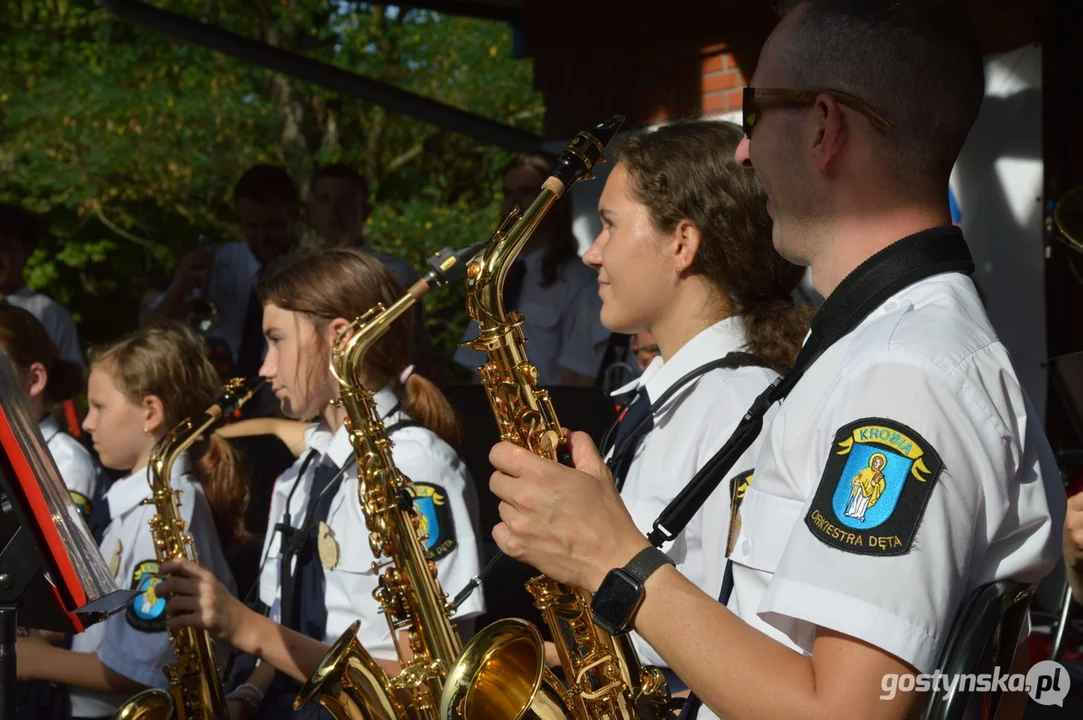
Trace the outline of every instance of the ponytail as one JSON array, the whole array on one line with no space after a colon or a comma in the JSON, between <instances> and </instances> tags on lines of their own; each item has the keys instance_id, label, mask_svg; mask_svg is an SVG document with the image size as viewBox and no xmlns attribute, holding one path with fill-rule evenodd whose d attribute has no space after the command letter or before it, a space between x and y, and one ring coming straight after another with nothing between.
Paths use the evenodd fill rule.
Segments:
<instances>
[{"instance_id":1,"label":"ponytail","mask_svg":"<svg viewBox=\"0 0 1083 720\"><path fill-rule=\"evenodd\" d=\"M250 535L245 527L245 518L250 496L249 482L237 450L219 435L213 433L205 444L206 450L193 466L194 473L199 480L212 511L215 524L223 549L242 544L249 539Z\"/></svg>"},{"instance_id":2,"label":"ponytail","mask_svg":"<svg viewBox=\"0 0 1083 720\"><path fill-rule=\"evenodd\" d=\"M416 374L409 374L404 385L402 402L404 411L438 436L458 451L461 441L461 426L457 413L442 392L428 379Z\"/></svg>"},{"instance_id":3,"label":"ponytail","mask_svg":"<svg viewBox=\"0 0 1083 720\"><path fill-rule=\"evenodd\" d=\"M744 328L750 352L763 360L776 372L784 373L793 366L805 339L814 310L807 307L796 307L791 299L784 299L765 302L748 308L743 315Z\"/></svg>"}]
</instances>

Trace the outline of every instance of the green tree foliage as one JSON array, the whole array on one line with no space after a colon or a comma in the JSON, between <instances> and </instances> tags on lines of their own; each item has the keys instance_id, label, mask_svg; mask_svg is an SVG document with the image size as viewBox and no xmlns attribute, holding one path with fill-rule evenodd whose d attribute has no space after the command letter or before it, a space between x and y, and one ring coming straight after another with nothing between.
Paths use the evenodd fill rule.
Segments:
<instances>
[{"instance_id":1,"label":"green tree foliage","mask_svg":"<svg viewBox=\"0 0 1083 720\"><path fill-rule=\"evenodd\" d=\"M116 20L93 0L0 0L0 146L0 198L19 201L48 219L50 234L32 258L27 273L31 286L55 297L73 311L85 343L109 340L135 324L137 298L155 277L168 277L180 255L198 244L241 239L231 205L231 186L246 167L257 162L285 163L307 196L307 184L317 163L337 161L355 165L369 181L375 210L365 233L373 246L403 256L417 266L442 245L462 246L486 237L498 218L501 168L509 154L423 123ZM341 0L159 0L154 4L533 132L540 132L542 107L539 94L532 90L530 61L511 57L511 29L503 24ZM465 322L461 289L433 294L428 309L438 347L449 353Z\"/></svg>"}]
</instances>

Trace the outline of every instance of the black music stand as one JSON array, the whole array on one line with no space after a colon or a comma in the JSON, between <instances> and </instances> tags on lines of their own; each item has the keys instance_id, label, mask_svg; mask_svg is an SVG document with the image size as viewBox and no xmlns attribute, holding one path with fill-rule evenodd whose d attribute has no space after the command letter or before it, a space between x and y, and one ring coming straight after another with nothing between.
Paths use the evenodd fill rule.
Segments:
<instances>
[{"instance_id":1,"label":"black music stand","mask_svg":"<svg viewBox=\"0 0 1083 720\"><path fill-rule=\"evenodd\" d=\"M493 471L488 459L489 452L501 438L484 388L480 384L447 386L445 394L460 416L464 427L463 441L460 453L473 479L479 498L480 539L484 552L483 563L487 564L499 551L491 537L492 529L499 523L498 500L489 489L489 479ZM547 637L548 629L524 587L526 581L538 575L536 569L504 555L482 583L487 610L475 623L476 630L500 619L521 618L530 621ZM558 419L567 427L588 433L597 444L616 418L614 402L600 387L553 386L548 388ZM453 597L461 588L445 588Z\"/></svg>"},{"instance_id":2,"label":"black music stand","mask_svg":"<svg viewBox=\"0 0 1083 720\"><path fill-rule=\"evenodd\" d=\"M135 591L118 589L86 524L67 491L27 401L8 355L0 348L0 532L0 720L14 717L17 670L15 652L16 626L76 634L124 607Z\"/></svg>"}]
</instances>

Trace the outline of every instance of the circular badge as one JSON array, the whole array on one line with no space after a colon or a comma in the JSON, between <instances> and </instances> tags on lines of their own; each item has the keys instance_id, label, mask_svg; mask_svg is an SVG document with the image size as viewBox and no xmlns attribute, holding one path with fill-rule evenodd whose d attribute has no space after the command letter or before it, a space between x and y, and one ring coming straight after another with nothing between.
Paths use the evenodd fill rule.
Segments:
<instances>
[{"instance_id":1,"label":"circular badge","mask_svg":"<svg viewBox=\"0 0 1083 720\"><path fill-rule=\"evenodd\" d=\"M317 544L319 556L324 566L328 569L332 570L337 566L339 559L339 546L330 527L324 521L320 521L318 528Z\"/></svg>"}]
</instances>

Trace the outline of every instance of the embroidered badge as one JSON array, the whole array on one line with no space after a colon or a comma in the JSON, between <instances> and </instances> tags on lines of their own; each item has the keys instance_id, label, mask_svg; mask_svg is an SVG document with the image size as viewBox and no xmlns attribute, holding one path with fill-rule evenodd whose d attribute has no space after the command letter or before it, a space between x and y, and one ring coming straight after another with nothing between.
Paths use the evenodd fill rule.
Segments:
<instances>
[{"instance_id":1,"label":"embroidered badge","mask_svg":"<svg viewBox=\"0 0 1083 720\"><path fill-rule=\"evenodd\" d=\"M88 521L92 511L92 502L84 495L75 491L69 491L71 497L75 505L84 519Z\"/></svg>"},{"instance_id":2,"label":"embroidered badge","mask_svg":"<svg viewBox=\"0 0 1083 720\"><path fill-rule=\"evenodd\" d=\"M132 627L143 632L158 632L166 629L166 601L156 595L155 588L161 581L157 576L159 565L157 561L143 561L137 565L133 573L132 588L139 592L131 601L126 612L126 619Z\"/></svg>"},{"instance_id":3,"label":"embroidered badge","mask_svg":"<svg viewBox=\"0 0 1083 720\"><path fill-rule=\"evenodd\" d=\"M747 470L731 478L728 484L731 498L730 521L726 552L726 557L730 556L737 537L739 536L741 528L741 517L739 513L740 506L751 483L753 475L753 470Z\"/></svg>"},{"instance_id":4,"label":"embroidered badge","mask_svg":"<svg viewBox=\"0 0 1083 720\"><path fill-rule=\"evenodd\" d=\"M330 528L327 523L321 520L318 525L317 542L318 553L321 561L326 568L330 570L336 569L339 560L339 545L334 536L334 532Z\"/></svg>"},{"instance_id":5,"label":"embroidered badge","mask_svg":"<svg viewBox=\"0 0 1083 720\"><path fill-rule=\"evenodd\" d=\"M419 515L419 532L433 559L439 559L447 555L457 546L454 528L447 497L444 488L433 484L423 483L414 483L411 494L414 499L414 505Z\"/></svg>"},{"instance_id":6,"label":"embroidered badge","mask_svg":"<svg viewBox=\"0 0 1083 720\"><path fill-rule=\"evenodd\" d=\"M914 430L897 422L880 418L866 418L843 427L836 434L825 470L805 521L812 534L828 545L853 553L880 556L894 556L908 553L935 483L942 469L942 461L934 449Z\"/></svg>"}]
</instances>

